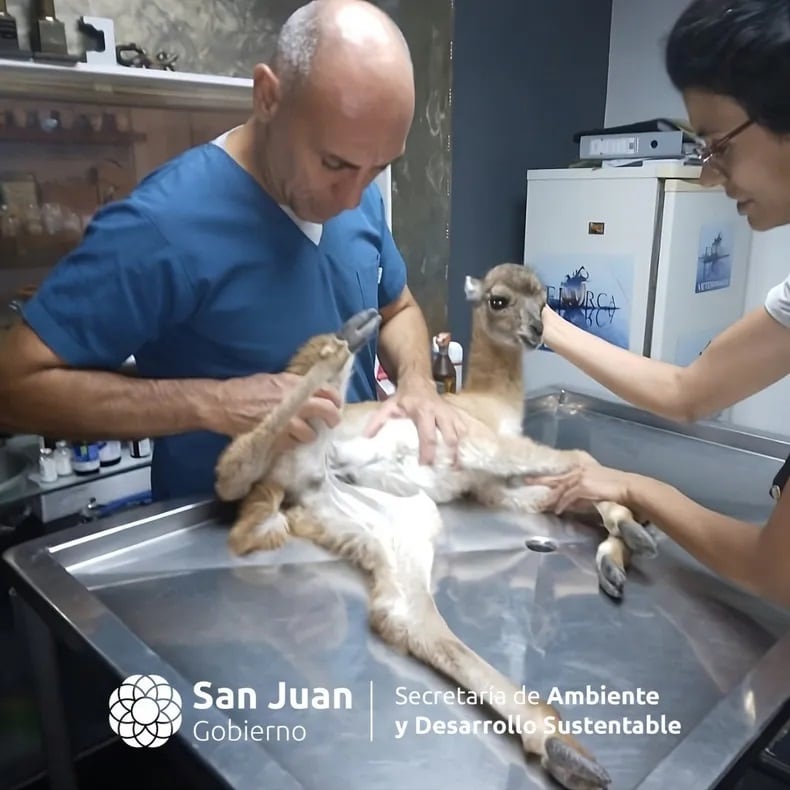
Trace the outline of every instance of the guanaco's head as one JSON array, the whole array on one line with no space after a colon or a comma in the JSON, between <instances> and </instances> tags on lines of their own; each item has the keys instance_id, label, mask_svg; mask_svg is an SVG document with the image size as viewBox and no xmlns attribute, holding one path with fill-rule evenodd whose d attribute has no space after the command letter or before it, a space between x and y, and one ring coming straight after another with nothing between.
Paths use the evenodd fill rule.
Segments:
<instances>
[{"instance_id":1,"label":"guanaco's head","mask_svg":"<svg viewBox=\"0 0 790 790\"><path fill-rule=\"evenodd\" d=\"M326 375L321 384L337 389L343 397L352 371L355 354L369 341L381 323L381 317L377 310L371 308L360 312L351 317L336 333L328 333L313 336L301 346L291 360L287 368L288 372L304 375L320 366L321 371Z\"/></svg>"},{"instance_id":2,"label":"guanaco's head","mask_svg":"<svg viewBox=\"0 0 790 790\"><path fill-rule=\"evenodd\" d=\"M512 263L504 263L491 268L481 280L467 275L465 282L466 297L474 306L474 318L481 330L497 344L512 347L524 347L531 350L539 346L542 341L543 328L541 312L546 302L545 288L535 273L528 266Z\"/></svg>"}]
</instances>

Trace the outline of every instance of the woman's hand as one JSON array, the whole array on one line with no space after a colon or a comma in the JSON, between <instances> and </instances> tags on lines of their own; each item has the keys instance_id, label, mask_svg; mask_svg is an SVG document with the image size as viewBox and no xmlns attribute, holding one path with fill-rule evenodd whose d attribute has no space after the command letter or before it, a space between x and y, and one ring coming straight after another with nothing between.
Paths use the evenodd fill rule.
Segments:
<instances>
[{"instance_id":1,"label":"woman's hand","mask_svg":"<svg viewBox=\"0 0 790 790\"><path fill-rule=\"evenodd\" d=\"M541 504L544 509L559 514L579 506L602 501L612 501L630 508L633 486L637 484L640 476L595 464L578 467L562 475L533 477L525 478L528 485L541 485L549 487L551 491Z\"/></svg>"}]
</instances>

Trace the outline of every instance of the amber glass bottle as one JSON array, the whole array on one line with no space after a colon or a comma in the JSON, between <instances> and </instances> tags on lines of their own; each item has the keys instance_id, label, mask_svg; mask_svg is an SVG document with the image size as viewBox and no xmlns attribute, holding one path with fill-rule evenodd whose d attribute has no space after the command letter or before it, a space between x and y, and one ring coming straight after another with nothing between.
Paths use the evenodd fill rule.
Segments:
<instances>
[{"instance_id":1,"label":"amber glass bottle","mask_svg":"<svg viewBox=\"0 0 790 790\"><path fill-rule=\"evenodd\" d=\"M447 392L454 393L456 390L456 375L455 368L449 357L449 347L451 340L451 334L448 332L437 334L436 341L438 348L438 352L435 356L433 362L432 373L437 389L440 394Z\"/></svg>"}]
</instances>

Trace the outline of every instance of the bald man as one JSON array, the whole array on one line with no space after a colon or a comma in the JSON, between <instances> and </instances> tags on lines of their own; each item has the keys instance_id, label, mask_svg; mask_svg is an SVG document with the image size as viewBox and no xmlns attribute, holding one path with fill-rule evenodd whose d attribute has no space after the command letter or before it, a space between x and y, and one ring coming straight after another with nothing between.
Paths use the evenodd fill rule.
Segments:
<instances>
[{"instance_id":1,"label":"bald man","mask_svg":"<svg viewBox=\"0 0 790 790\"><path fill-rule=\"evenodd\" d=\"M375 353L397 381L397 395L384 406L371 432L392 414L409 414L420 430L423 462L432 462L437 428L452 445L462 429L435 391L430 372L429 337L423 316L406 284L406 268L387 227L381 195L372 179L403 153L414 112L414 80L408 47L395 23L375 6L360 0L317 0L295 11L281 30L272 64L254 67L253 114L245 124L208 143L185 152L148 175L127 198L103 207L94 217L80 246L62 260L23 310L23 319L8 332L0 349L0 420L5 430L73 439L156 437L151 481L155 500L212 495L216 459L232 436L249 429L291 390L297 377L281 372L294 351L311 335L336 330L349 316L367 307L379 308L383 318L379 339L359 354L348 394L349 401L375 399L374 362ZM318 392L289 426L281 446L310 441L316 436L307 421L314 418L334 426L340 419L338 393ZM115 372L133 354L139 375L133 378Z\"/></svg>"}]
</instances>

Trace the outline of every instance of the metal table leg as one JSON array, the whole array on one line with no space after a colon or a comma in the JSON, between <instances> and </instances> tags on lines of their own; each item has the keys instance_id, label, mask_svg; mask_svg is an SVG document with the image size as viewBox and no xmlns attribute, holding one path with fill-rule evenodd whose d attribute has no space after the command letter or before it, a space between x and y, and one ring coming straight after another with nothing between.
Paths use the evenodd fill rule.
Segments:
<instances>
[{"instance_id":1,"label":"metal table leg","mask_svg":"<svg viewBox=\"0 0 790 790\"><path fill-rule=\"evenodd\" d=\"M15 622L27 645L32 669L34 690L38 710L49 777L49 783L52 790L77 790L78 786L74 766L62 693L55 641L45 623L32 608L11 589L11 595Z\"/></svg>"}]
</instances>

